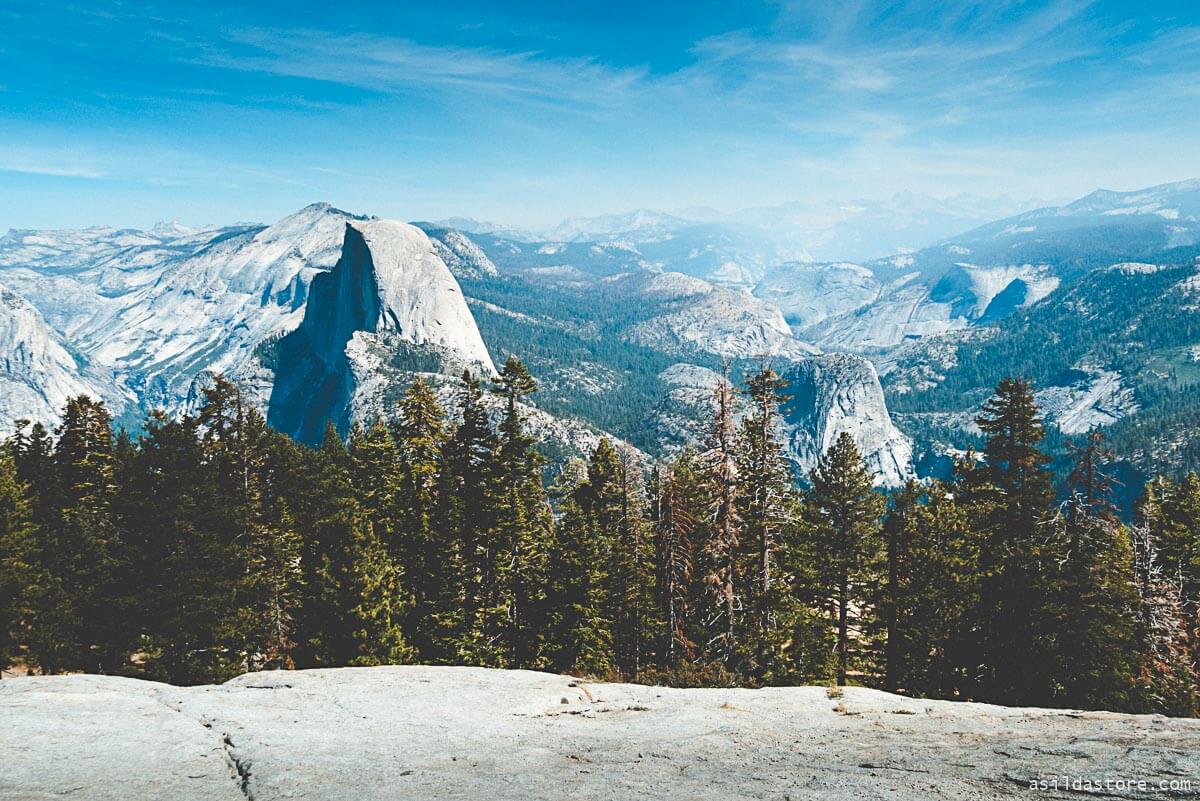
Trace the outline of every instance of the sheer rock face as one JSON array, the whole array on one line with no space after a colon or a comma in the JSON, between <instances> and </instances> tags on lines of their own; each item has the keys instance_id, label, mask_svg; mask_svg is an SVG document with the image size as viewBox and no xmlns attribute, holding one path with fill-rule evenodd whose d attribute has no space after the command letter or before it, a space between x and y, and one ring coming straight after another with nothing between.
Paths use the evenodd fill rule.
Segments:
<instances>
[{"instance_id":1,"label":"sheer rock face","mask_svg":"<svg viewBox=\"0 0 1200 801\"><path fill-rule=\"evenodd\" d=\"M198 230L169 224L149 230L14 231L0 239L0 282L28 301L22 320L42 317L42 324L22 322L20 328L38 340L44 370L0 366L0 425L23 416L52 422L65 397L84 391L105 400L123 425L136 426L148 408L194 412L213 373L223 373L240 383L248 401L267 411L268 419L281 430L309 443L319 440L328 419L345 432L351 422L389 415L400 390L417 375L444 375L467 367L487 377L495 368L455 274L467 282L505 279L479 245L458 231L429 227L429 233L407 224L353 214L315 203L268 226L247 224ZM795 336L778 308L744 290L713 284L690 275L644 270L589 280L597 306L621 321L602 335L671 355L671 360L712 362L711 356L751 359L765 354L784 362L807 359L815 349ZM570 382L597 395L610 391L614 366L595 364L568 348L535 366L548 398L555 383ZM587 421L532 412L551 452L576 454L599 434ZM886 484L906 454L879 457ZM550 322L588 337L589 321L566 319ZM520 340L499 338L491 345L525 356ZM861 439L864 450L904 441L887 436ZM541 320L518 314L529 326L530 345L537 346ZM855 425L856 413L842 409L832 431ZM811 448L797 451L800 469L812 467ZM823 419L835 409L810 409L813 419ZM476 300L477 306L500 309L490 301ZM818 406L833 394L814 396Z\"/></svg>"},{"instance_id":2,"label":"sheer rock face","mask_svg":"<svg viewBox=\"0 0 1200 801\"><path fill-rule=\"evenodd\" d=\"M566 797L679 801L701 798L776 799L983 799L1058 796L1036 786L1068 777L1096 783L1086 792L1116 798L1193 797L1200 793L1200 721L918 700L852 687L836 702L818 687L693 690L597 683L537 672L413 666L247 674L221 686L182 688L116 677L84 676L19 678L0 683L0 799L74 798L83 801L171 801L315 798L330 801L401 798L417 801L453 798L533 801ZM1190 780L1190 790L1158 791L1159 781L1179 783ZM1153 790L1114 782L1131 779L1152 783Z\"/></svg>"},{"instance_id":3,"label":"sheer rock face","mask_svg":"<svg viewBox=\"0 0 1200 801\"><path fill-rule=\"evenodd\" d=\"M317 441L326 420L333 420L344 432L356 410L367 412L355 398L361 389L372 393L374 380L424 361L422 366L451 371L469 367L488 376L496 371L456 280L422 231L410 225L386 220L348 221L340 259L330 272L315 277L300 328L280 342L268 418L276 428L304 441Z\"/></svg>"},{"instance_id":4,"label":"sheer rock face","mask_svg":"<svg viewBox=\"0 0 1200 801\"><path fill-rule=\"evenodd\" d=\"M811 467L844 431L850 433L879 484L898 487L912 474L912 442L893 425L875 369L867 359L844 354L825 354L789 365L780 375L788 382L792 398L785 408L785 425L789 428L788 446L791 457L799 465Z\"/></svg>"},{"instance_id":5,"label":"sheer rock face","mask_svg":"<svg viewBox=\"0 0 1200 801\"><path fill-rule=\"evenodd\" d=\"M912 473L912 442L893 425L885 404L880 382L869 360L845 354L823 354L792 361L776 361L775 367L787 384L783 392L790 397L783 407L782 431L786 452L799 474L807 474L843 431L851 434L880 486L900 486ZM682 362L659 374L669 390L648 423L666 446L701 442L711 410L713 390L719 377L715 371ZM739 402L738 417L746 413L744 401Z\"/></svg>"},{"instance_id":6,"label":"sheer rock face","mask_svg":"<svg viewBox=\"0 0 1200 801\"><path fill-rule=\"evenodd\" d=\"M293 330L301 321L312 277L330 269L339 257L346 221L367 219L321 204L313 204L268 226L244 224L202 230L166 224L147 231L95 228L82 231L14 231L0 239L0 281L37 308L57 335L92 366L109 374L94 393L112 405L128 398L132 405L178 411L191 405L211 373L222 372L238 379L253 399L264 404L270 391L271 374L262 367L257 346Z\"/></svg>"}]
</instances>

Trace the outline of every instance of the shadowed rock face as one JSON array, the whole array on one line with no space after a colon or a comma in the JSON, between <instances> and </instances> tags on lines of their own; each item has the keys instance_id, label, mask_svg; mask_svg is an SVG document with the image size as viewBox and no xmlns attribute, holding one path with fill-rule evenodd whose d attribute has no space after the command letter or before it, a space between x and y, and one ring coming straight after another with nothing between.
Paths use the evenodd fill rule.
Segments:
<instances>
[{"instance_id":1,"label":"shadowed rock face","mask_svg":"<svg viewBox=\"0 0 1200 801\"><path fill-rule=\"evenodd\" d=\"M302 324L279 342L267 419L274 427L304 442L319 442L326 421L332 421L344 433L351 419L354 396L360 384L400 348L421 352L432 359L430 367L447 369L464 366L495 372L490 357L457 283L424 234L412 225L384 220L347 222L341 256L332 270L314 277Z\"/></svg>"},{"instance_id":2,"label":"shadowed rock face","mask_svg":"<svg viewBox=\"0 0 1200 801\"><path fill-rule=\"evenodd\" d=\"M87 801L191 801L304 798L338 801L381 799L697 799L976 799L1058 797L1067 793L1030 792L1031 782L1068 776L1091 780L1192 781L1191 790L1172 793L1113 787L1097 795L1121 798L1200 797L1200 721L915 700L851 687L840 700L830 700L822 687L752 690L681 690L588 682L548 674L475 668L383 667L249 674L221 686L184 688L112 677L82 676L13 679L0 683L0 799L72 798Z\"/></svg>"}]
</instances>

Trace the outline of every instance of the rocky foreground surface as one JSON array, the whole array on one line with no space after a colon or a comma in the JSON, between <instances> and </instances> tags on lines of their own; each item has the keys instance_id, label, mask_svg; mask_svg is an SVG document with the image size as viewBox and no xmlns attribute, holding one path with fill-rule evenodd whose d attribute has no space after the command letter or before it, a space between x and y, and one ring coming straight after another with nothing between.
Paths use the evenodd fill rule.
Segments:
<instances>
[{"instance_id":1,"label":"rocky foreground surface","mask_svg":"<svg viewBox=\"0 0 1200 801\"><path fill-rule=\"evenodd\" d=\"M382 667L250 674L220 686L183 688L129 679L94 676L17 678L0 681L0 798L185 801L428 799L713 799L965 799L1073 796L1148 798L1200 797L1200 721L916 700L850 687L841 699L829 699L824 688L803 687L756 690L681 690L589 682L543 673L466 668Z\"/></svg>"}]
</instances>

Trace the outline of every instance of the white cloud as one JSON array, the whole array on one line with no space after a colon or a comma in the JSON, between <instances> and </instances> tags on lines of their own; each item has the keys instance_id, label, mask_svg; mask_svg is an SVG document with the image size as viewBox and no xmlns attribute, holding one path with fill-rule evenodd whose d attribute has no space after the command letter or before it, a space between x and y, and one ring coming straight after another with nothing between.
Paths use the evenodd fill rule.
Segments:
<instances>
[{"instance_id":1,"label":"white cloud","mask_svg":"<svg viewBox=\"0 0 1200 801\"><path fill-rule=\"evenodd\" d=\"M189 58L211 66L337 83L375 91L398 92L418 90L455 91L517 101L589 105L615 101L635 89L645 78L645 70L609 68L590 58L548 58L533 52L508 52L476 48L428 45L406 39L365 33L337 36L314 30L241 30L228 33L224 46L210 46Z\"/></svg>"}]
</instances>

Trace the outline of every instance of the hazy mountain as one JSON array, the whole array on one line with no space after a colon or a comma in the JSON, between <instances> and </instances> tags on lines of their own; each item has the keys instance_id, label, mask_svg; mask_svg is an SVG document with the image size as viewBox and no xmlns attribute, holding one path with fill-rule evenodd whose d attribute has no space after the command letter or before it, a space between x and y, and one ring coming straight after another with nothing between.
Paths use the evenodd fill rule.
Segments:
<instances>
[{"instance_id":1,"label":"hazy mountain","mask_svg":"<svg viewBox=\"0 0 1200 801\"><path fill-rule=\"evenodd\" d=\"M50 329L40 313L23 299L0 285L0 408L0 416L6 427L16 419L53 420L67 399L80 394L100 395L106 393L105 376L90 368L84 360L69 351L58 335Z\"/></svg>"},{"instance_id":2,"label":"hazy mountain","mask_svg":"<svg viewBox=\"0 0 1200 801\"><path fill-rule=\"evenodd\" d=\"M445 219L432 227L457 229L477 237L492 258L505 259L505 251L514 252L526 266L531 256L545 266L569 266L591 273L640 267L679 272L723 283L749 285L756 282L775 264L790 261L809 262L835 259L868 260L917 249L990 221L1034 207L1034 202L1018 203L1006 197L990 198L962 195L944 200L913 193L902 193L882 201L833 202L808 200L728 212L698 206L669 213L647 209L587 217L571 217L554 226L540 229L522 229L466 218Z\"/></svg>"},{"instance_id":3,"label":"hazy mountain","mask_svg":"<svg viewBox=\"0 0 1200 801\"><path fill-rule=\"evenodd\" d=\"M1131 460L1161 455L1181 465L1193 459L1180 433L1188 427L1198 336L1192 341L1192 280L1200 247L1200 181L1187 181L1134 192L1098 192L1063 206L1038 209L981 225L913 252L867 261L802 262L762 226L694 221L645 211L573 221L557 230L565 241L518 239L480 223L473 233L440 225L389 223L316 203L271 225L244 224L198 230L167 223L146 231L97 227L80 231L12 231L0 240L0 284L7 287L0 324L9 357L0 364L0 403L9 415L51 419L64 396L83 391L101 396L131 425L149 408L188 409L214 371L232 375L281 429L310 442L328 417L339 425L388 413L399 390L417 374L426 375L448 399L456 372L467 365L485 374L511 353L525 359L543 386L529 412L549 449L564 458L606 432L655 455L697 439L687 420L702 411L714 371L729 359L734 380L765 356L788 378L795 401L788 411L789 453L802 471L840 430L852 431L885 482L898 483L910 470L912 445L893 425L883 394L902 411L901 423L924 455L971 440L971 413L1002 374L1025 371L1037 380L1048 417L1065 435L1110 425ZM820 350L863 354L822 356Z\"/></svg>"},{"instance_id":4,"label":"hazy mountain","mask_svg":"<svg viewBox=\"0 0 1200 801\"><path fill-rule=\"evenodd\" d=\"M709 263L700 268L687 265L710 247L755 279L762 268L777 260L824 261L836 259L867 260L919 249L984 223L1039 207L1038 201L1017 202L1007 197L987 198L964 194L942 200L918 193L899 193L885 200L833 202L815 198L730 212L696 206L668 212L645 209L587 217L572 217L548 228L525 229L465 218L450 218L434 225L521 243L623 243L643 253L647 262L663 261L662 268L737 283L741 279L722 279ZM681 240L687 247L665 246L670 240ZM658 248L643 247L658 243Z\"/></svg>"},{"instance_id":5,"label":"hazy mountain","mask_svg":"<svg viewBox=\"0 0 1200 801\"><path fill-rule=\"evenodd\" d=\"M774 267L756 287L755 294L780 306L799 336L827 349L873 352L922 338L997 320L1033 304L1092 269L1124 261L1153 259L1157 254L1200 242L1200 224L1197 214L1198 181L1185 181L1134 192L1098 192L1064 206L1039 209L983 225L915 252L858 263L789 263Z\"/></svg>"},{"instance_id":6,"label":"hazy mountain","mask_svg":"<svg viewBox=\"0 0 1200 801\"><path fill-rule=\"evenodd\" d=\"M643 263L623 242L566 245L590 256L581 265L547 264L549 248L438 227L382 221L316 203L271 225L245 224L199 231L165 224L149 231L94 229L86 231L12 231L0 241L0 281L12 288L11 308L21 310L14 353L37 352L37 358L0 363L0 399L13 417L29 416L52 421L62 396L82 391L101 396L130 427L151 407L175 411L191 407L215 371L239 381L275 426L305 441L315 441L328 418L339 426L388 414L400 390L418 374L428 377L447 399L462 367L487 375L510 353L526 359L544 387L527 413L551 455L563 458L593 446L601 431L656 451L661 445L642 424L668 389L658 374L674 363L693 362L708 369L733 358L736 379L758 356L771 356L782 368L815 358L813 348L795 336L777 307L739 289ZM875 373L863 359L849 357L874 390L849 401L833 386L806 392L802 418L821 421L830 430L868 431L866 420L882 426L883 436L864 436L861 443L887 483L899 482L909 469L908 441L891 425ZM708 249L682 260L695 265L722 265L719 246L744 244L719 232L707 232ZM690 247L684 235L665 238L666 248ZM797 452L799 470L811 466L812 454Z\"/></svg>"}]
</instances>

